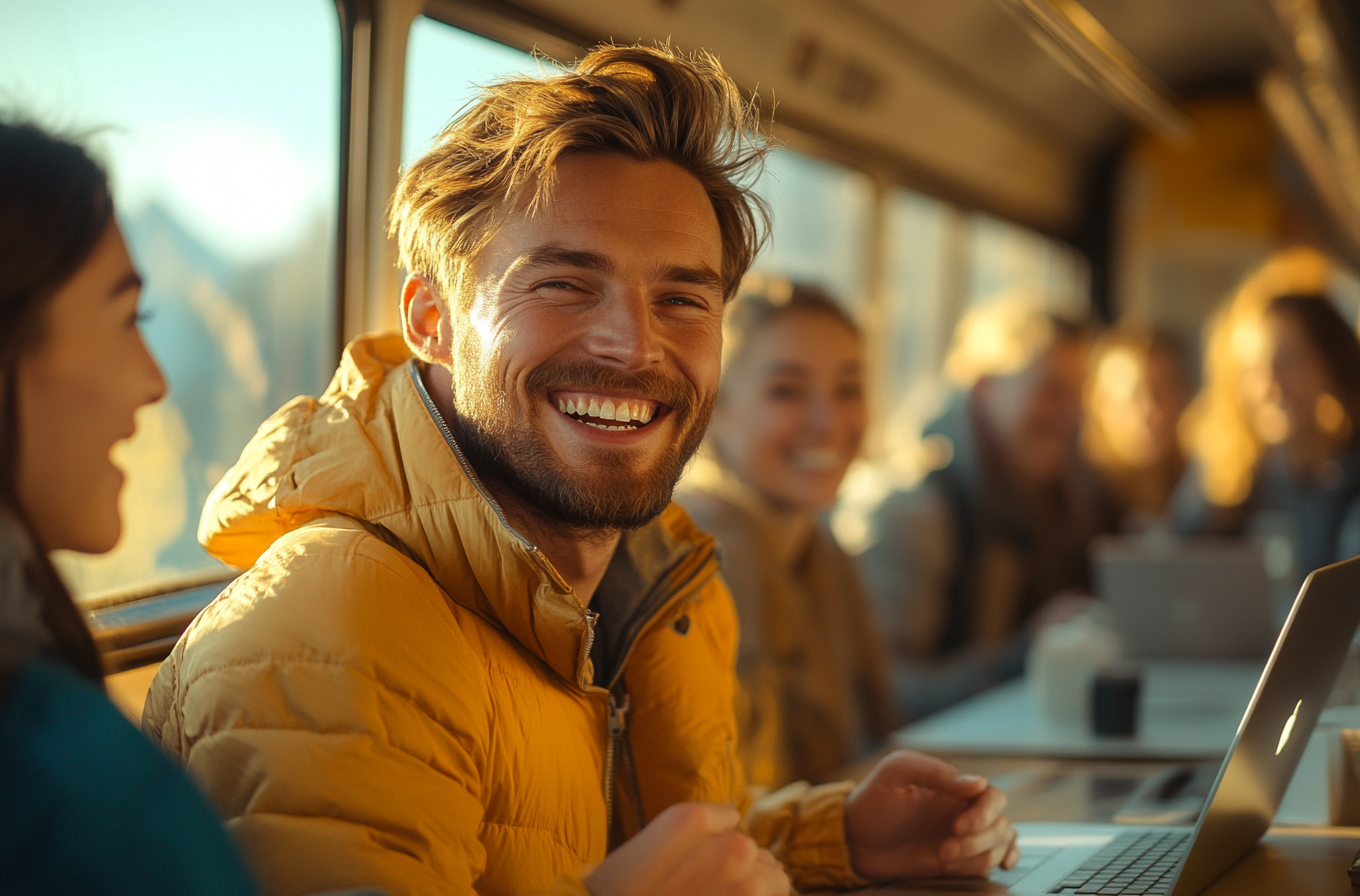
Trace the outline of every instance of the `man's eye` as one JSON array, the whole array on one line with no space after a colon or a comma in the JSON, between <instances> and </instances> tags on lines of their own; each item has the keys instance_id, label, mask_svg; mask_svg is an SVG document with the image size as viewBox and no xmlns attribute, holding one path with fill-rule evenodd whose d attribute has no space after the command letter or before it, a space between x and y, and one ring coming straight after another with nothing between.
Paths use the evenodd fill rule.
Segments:
<instances>
[{"instance_id":1,"label":"man's eye","mask_svg":"<svg viewBox=\"0 0 1360 896\"><path fill-rule=\"evenodd\" d=\"M549 281L539 285L539 289L548 289L571 290L576 288L574 284L566 281Z\"/></svg>"},{"instance_id":2,"label":"man's eye","mask_svg":"<svg viewBox=\"0 0 1360 896\"><path fill-rule=\"evenodd\" d=\"M683 306L700 307L700 303L693 299L685 296L668 296L662 300L662 303L675 306Z\"/></svg>"}]
</instances>

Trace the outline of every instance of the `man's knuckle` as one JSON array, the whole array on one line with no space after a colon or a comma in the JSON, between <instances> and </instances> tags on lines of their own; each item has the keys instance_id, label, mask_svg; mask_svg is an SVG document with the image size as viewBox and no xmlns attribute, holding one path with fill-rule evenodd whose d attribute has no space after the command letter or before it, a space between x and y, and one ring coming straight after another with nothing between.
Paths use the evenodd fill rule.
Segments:
<instances>
[{"instance_id":1,"label":"man's knuckle","mask_svg":"<svg viewBox=\"0 0 1360 896\"><path fill-rule=\"evenodd\" d=\"M720 844L718 853L721 861L729 867L738 868L748 866L754 862L757 856L759 848L751 838L741 833L733 832L724 836Z\"/></svg>"},{"instance_id":2,"label":"man's knuckle","mask_svg":"<svg viewBox=\"0 0 1360 896\"><path fill-rule=\"evenodd\" d=\"M707 807L697 803L679 803L666 810L671 816L672 821L680 830L689 830L706 827L709 813Z\"/></svg>"}]
</instances>

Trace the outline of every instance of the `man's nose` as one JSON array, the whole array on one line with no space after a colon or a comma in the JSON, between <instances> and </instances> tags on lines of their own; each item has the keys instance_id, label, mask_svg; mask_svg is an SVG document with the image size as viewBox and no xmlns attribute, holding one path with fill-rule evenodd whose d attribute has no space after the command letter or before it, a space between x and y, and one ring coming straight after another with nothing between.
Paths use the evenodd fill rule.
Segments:
<instances>
[{"instance_id":1,"label":"man's nose","mask_svg":"<svg viewBox=\"0 0 1360 896\"><path fill-rule=\"evenodd\" d=\"M600 304L591 323L585 342L585 350L597 358L612 361L625 368L636 369L660 361L664 355L660 338L656 330L649 296L640 290L632 289L613 294Z\"/></svg>"}]
</instances>

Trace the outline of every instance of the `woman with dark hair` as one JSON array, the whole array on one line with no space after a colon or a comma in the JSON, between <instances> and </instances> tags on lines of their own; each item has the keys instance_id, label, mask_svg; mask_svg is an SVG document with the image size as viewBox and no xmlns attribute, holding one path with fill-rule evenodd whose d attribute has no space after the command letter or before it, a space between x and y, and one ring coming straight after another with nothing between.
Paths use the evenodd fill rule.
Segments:
<instances>
[{"instance_id":1,"label":"woman with dark hair","mask_svg":"<svg viewBox=\"0 0 1360 896\"><path fill-rule=\"evenodd\" d=\"M725 557L741 560L722 567L737 606L741 627L738 670L743 692L738 712L747 777L755 785L774 788L799 779L819 782L833 779L845 765L878 746L894 725L887 667L852 561L837 545L821 516L835 501L842 480L860 448L867 421L863 384L863 348L859 327L821 288L782 280L749 277L726 313L722 378L704 452L675 496L701 527L717 537Z\"/></svg>"},{"instance_id":2,"label":"woman with dark hair","mask_svg":"<svg viewBox=\"0 0 1360 896\"><path fill-rule=\"evenodd\" d=\"M140 735L105 696L100 656L82 617L47 556L56 549L101 553L112 549L122 532L117 501L123 478L108 456L115 443L134 434L134 411L164 396L165 382L138 329L140 282L117 225L105 173L79 146L50 136L32 125L0 123L0 501L0 825L0 889L20 893L108 893L247 894L255 891L236 852L211 811L184 774Z\"/></svg>"},{"instance_id":3,"label":"woman with dark hair","mask_svg":"<svg viewBox=\"0 0 1360 896\"><path fill-rule=\"evenodd\" d=\"M1286 537L1292 546L1293 580L1300 580L1312 570L1360 553L1360 443L1355 428L1360 419L1360 340L1326 294L1292 293L1272 298L1249 327L1240 325L1233 341L1242 356L1231 383L1245 427L1256 448L1254 471L1244 499L1232 502L1214 501L1201 465L1183 485L1177 497L1176 517L1181 531L1198 534ZM1208 378L1211 386L1216 373L1211 367Z\"/></svg>"}]
</instances>

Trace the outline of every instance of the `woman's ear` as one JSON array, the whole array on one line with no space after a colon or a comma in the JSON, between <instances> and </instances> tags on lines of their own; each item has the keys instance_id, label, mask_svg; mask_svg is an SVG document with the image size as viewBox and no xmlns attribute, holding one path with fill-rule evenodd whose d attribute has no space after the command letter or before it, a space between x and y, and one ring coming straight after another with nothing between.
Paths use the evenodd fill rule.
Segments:
<instances>
[{"instance_id":1,"label":"woman's ear","mask_svg":"<svg viewBox=\"0 0 1360 896\"><path fill-rule=\"evenodd\" d=\"M444 310L446 305L440 300L434 282L423 274L409 274L404 283L401 295L401 312L404 338L408 345L421 361L446 366L452 363L452 353L451 324Z\"/></svg>"}]
</instances>

